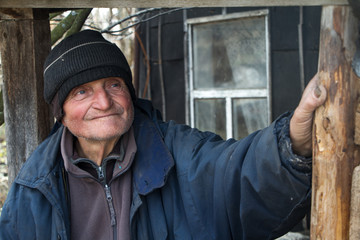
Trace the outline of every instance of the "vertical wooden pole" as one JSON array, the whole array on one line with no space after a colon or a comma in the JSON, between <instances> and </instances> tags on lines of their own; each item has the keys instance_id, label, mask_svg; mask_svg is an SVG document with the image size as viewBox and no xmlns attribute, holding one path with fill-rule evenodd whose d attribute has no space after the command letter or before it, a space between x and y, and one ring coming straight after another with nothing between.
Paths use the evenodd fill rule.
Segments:
<instances>
[{"instance_id":1,"label":"vertical wooden pole","mask_svg":"<svg viewBox=\"0 0 360 240\"><path fill-rule=\"evenodd\" d=\"M356 42L358 38L358 22L349 6L324 6L322 12L319 60L319 75L322 83L328 91L327 99L324 105L316 111L314 123L313 184L311 223L311 240L323 239L330 240L349 239L350 198L351 194L351 182L353 169L359 164L359 148L354 142L355 114L359 100L359 92L360 80L352 70L352 62L356 49Z\"/></svg>"},{"instance_id":2,"label":"vertical wooden pole","mask_svg":"<svg viewBox=\"0 0 360 240\"><path fill-rule=\"evenodd\" d=\"M7 153L9 177L9 184L13 181L20 168L27 158L36 147L49 133L53 121L48 106L43 99L43 64L46 57L50 50L50 33L47 10L38 9L0 9L0 44L3 74L3 91L7 147Z\"/></svg>"}]
</instances>

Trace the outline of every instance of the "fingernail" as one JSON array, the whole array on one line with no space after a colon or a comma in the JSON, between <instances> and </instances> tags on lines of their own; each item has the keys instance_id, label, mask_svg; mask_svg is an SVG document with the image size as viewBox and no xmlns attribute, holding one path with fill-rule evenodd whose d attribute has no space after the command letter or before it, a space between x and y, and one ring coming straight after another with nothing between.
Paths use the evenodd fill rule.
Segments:
<instances>
[{"instance_id":1,"label":"fingernail","mask_svg":"<svg viewBox=\"0 0 360 240\"><path fill-rule=\"evenodd\" d=\"M321 91L319 87L317 85L314 91L315 97L318 98L321 96Z\"/></svg>"}]
</instances>

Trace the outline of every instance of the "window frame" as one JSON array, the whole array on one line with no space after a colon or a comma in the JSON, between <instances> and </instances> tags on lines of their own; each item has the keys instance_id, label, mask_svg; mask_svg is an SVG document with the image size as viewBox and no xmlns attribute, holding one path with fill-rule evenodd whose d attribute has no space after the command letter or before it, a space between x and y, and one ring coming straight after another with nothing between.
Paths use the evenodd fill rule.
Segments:
<instances>
[{"instance_id":1,"label":"window frame","mask_svg":"<svg viewBox=\"0 0 360 240\"><path fill-rule=\"evenodd\" d=\"M187 104L186 108L187 114L187 122L191 127L195 127L195 99L213 99L224 98L226 102L225 108L226 116L226 138L233 138L233 116L232 103L233 99L250 98L266 98L267 102L267 111L268 115L267 124L270 124L272 120L272 113L271 108L272 104L271 99L271 57L269 23L269 9L264 9L262 10L258 10L235 13L187 19L185 25L185 31L187 35L186 41L186 45L187 54L185 54L187 63L187 75ZM194 26L206 23L213 23L222 22L246 18L250 18L253 17L264 17L265 24L265 30L266 66L266 72L267 82L266 80L267 87L262 89L218 89L214 88L210 89L204 89L200 90L194 89L193 44L193 39L192 32Z\"/></svg>"}]
</instances>

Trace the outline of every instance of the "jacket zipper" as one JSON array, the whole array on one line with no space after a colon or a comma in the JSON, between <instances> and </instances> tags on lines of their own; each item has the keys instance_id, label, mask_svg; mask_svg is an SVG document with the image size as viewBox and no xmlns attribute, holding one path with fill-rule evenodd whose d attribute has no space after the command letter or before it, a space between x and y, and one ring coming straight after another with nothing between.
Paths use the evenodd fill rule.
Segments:
<instances>
[{"instance_id":1,"label":"jacket zipper","mask_svg":"<svg viewBox=\"0 0 360 240\"><path fill-rule=\"evenodd\" d=\"M105 191L108 204L110 212L111 220L111 225L113 228L113 232L114 240L116 240L117 231L116 228L116 215L115 210L113 204L112 197L110 189L110 188L106 183L105 187Z\"/></svg>"},{"instance_id":2,"label":"jacket zipper","mask_svg":"<svg viewBox=\"0 0 360 240\"><path fill-rule=\"evenodd\" d=\"M110 215L110 219L111 225L113 229L113 239L116 240L117 238L116 218L116 214L113 203L113 200L110 188L106 183L106 180L104 175L103 168L100 166L98 170L99 179L101 182L104 188L105 193L107 202L108 204Z\"/></svg>"}]
</instances>

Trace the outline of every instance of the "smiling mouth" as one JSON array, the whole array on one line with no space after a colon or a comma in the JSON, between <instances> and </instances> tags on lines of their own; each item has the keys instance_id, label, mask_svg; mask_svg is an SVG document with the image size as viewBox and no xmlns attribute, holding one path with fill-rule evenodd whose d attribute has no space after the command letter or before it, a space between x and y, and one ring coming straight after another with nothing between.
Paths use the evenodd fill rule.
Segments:
<instances>
[{"instance_id":1,"label":"smiling mouth","mask_svg":"<svg viewBox=\"0 0 360 240\"><path fill-rule=\"evenodd\" d=\"M105 118L118 116L121 114L115 113L111 113L113 114L100 115L102 116L96 116L89 119L91 120L101 119Z\"/></svg>"}]
</instances>

